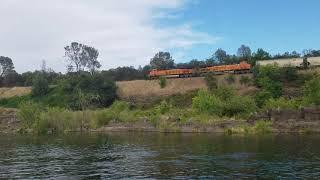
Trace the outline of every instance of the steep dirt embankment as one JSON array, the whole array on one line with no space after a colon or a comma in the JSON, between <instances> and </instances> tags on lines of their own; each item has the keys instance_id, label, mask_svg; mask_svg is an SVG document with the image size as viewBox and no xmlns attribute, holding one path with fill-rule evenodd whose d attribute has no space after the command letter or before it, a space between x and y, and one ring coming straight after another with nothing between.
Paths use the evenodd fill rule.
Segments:
<instances>
[{"instance_id":1,"label":"steep dirt embankment","mask_svg":"<svg viewBox=\"0 0 320 180\"><path fill-rule=\"evenodd\" d=\"M145 80L125 81L117 82L118 89L117 93L120 99L125 100L143 102L148 101L159 98L159 97L168 96L176 94L183 94L187 92L199 89L207 89L206 80L202 77L196 77L192 78L179 78L167 79L167 83L165 87L160 89L159 80ZM234 87L239 94L241 95L245 94L249 94L257 90L255 87L246 85L241 85L239 81L241 76L247 76L251 79L252 74L247 74L243 75L236 75L232 77L234 77L234 81L227 80L229 75L217 75L216 78L218 82L218 85L228 85Z\"/></svg>"},{"instance_id":2,"label":"steep dirt embankment","mask_svg":"<svg viewBox=\"0 0 320 180\"><path fill-rule=\"evenodd\" d=\"M320 107L305 107L307 108L302 108L298 110L270 110L266 112L260 113L252 117L247 121L251 123L256 121L257 120L269 120L273 122L273 128L280 132L296 132L305 131L316 132L320 132Z\"/></svg>"}]
</instances>

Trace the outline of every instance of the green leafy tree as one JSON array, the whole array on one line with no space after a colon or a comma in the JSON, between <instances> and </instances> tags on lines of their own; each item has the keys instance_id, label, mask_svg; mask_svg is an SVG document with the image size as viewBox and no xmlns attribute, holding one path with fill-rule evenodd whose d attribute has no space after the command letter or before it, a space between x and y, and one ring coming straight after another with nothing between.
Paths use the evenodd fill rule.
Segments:
<instances>
[{"instance_id":1,"label":"green leafy tree","mask_svg":"<svg viewBox=\"0 0 320 180\"><path fill-rule=\"evenodd\" d=\"M64 47L65 51L65 57L67 58L68 64L67 69L68 67L68 72L72 72L74 70L79 73L83 70L86 65L84 48L84 45L80 43L76 42L72 42L70 46L68 46Z\"/></svg>"},{"instance_id":2,"label":"green leafy tree","mask_svg":"<svg viewBox=\"0 0 320 180\"><path fill-rule=\"evenodd\" d=\"M47 79L42 75L44 74L39 74L41 75L37 75L33 80L32 93L32 95L36 97L38 96L42 96L46 95L49 91L49 87Z\"/></svg>"},{"instance_id":3,"label":"green leafy tree","mask_svg":"<svg viewBox=\"0 0 320 180\"><path fill-rule=\"evenodd\" d=\"M165 69L169 69L174 68L174 61L172 57L169 52L161 52L157 53L150 61L150 64L153 69L161 69L159 70Z\"/></svg>"},{"instance_id":4,"label":"green leafy tree","mask_svg":"<svg viewBox=\"0 0 320 180\"><path fill-rule=\"evenodd\" d=\"M93 47L87 46L86 45L82 48L84 48L85 56L85 58L84 56L86 62L86 66L92 75L97 69L98 69L102 66L101 65L99 61L97 60L99 55L99 51Z\"/></svg>"},{"instance_id":5,"label":"green leafy tree","mask_svg":"<svg viewBox=\"0 0 320 180\"><path fill-rule=\"evenodd\" d=\"M14 70L14 65L11 58L2 56L0 56L0 77L2 77L6 76L6 75Z\"/></svg>"},{"instance_id":6,"label":"green leafy tree","mask_svg":"<svg viewBox=\"0 0 320 180\"><path fill-rule=\"evenodd\" d=\"M220 64L225 64L226 61L228 57L227 52L220 48L217 50L216 51L213 56L215 60L216 59Z\"/></svg>"},{"instance_id":7,"label":"green leafy tree","mask_svg":"<svg viewBox=\"0 0 320 180\"><path fill-rule=\"evenodd\" d=\"M272 56L266 51L261 48L258 48L256 52L254 53L253 54L251 60L249 62L250 64L255 65L256 63L256 61L264 60L268 60L272 58Z\"/></svg>"},{"instance_id":8,"label":"green leafy tree","mask_svg":"<svg viewBox=\"0 0 320 180\"><path fill-rule=\"evenodd\" d=\"M246 60L247 61L251 59L251 51L250 47L245 45L242 45L238 48L237 53L238 57L242 60Z\"/></svg>"}]
</instances>

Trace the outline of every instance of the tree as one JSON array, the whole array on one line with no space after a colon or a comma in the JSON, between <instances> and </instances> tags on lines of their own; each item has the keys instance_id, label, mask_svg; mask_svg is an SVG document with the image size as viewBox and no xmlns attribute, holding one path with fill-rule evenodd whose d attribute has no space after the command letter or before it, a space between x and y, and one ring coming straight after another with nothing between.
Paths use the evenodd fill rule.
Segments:
<instances>
[{"instance_id":1,"label":"tree","mask_svg":"<svg viewBox=\"0 0 320 180\"><path fill-rule=\"evenodd\" d=\"M100 63L97 59L99 55L99 54L98 50L93 47L88 46L80 43L74 42L72 42L70 46L67 46L63 49L65 49L65 57L66 55L68 62L69 60L68 68L68 72L72 72L74 70L78 73L80 73L80 71L84 71L86 67L93 75L93 72L97 69L101 67Z\"/></svg>"},{"instance_id":2,"label":"tree","mask_svg":"<svg viewBox=\"0 0 320 180\"><path fill-rule=\"evenodd\" d=\"M267 60L272 58L270 54L266 51L261 48L258 48L256 52L254 53L253 53L252 57L249 62L251 65L255 65L256 63L256 61L263 60Z\"/></svg>"},{"instance_id":3,"label":"tree","mask_svg":"<svg viewBox=\"0 0 320 180\"><path fill-rule=\"evenodd\" d=\"M49 87L48 82L44 75L44 74L40 73L42 74L38 74L33 80L32 93L32 95L37 97L38 96L42 96L46 95L49 91Z\"/></svg>"},{"instance_id":4,"label":"tree","mask_svg":"<svg viewBox=\"0 0 320 180\"><path fill-rule=\"evenodd\" d=\"M65 57L66 55L68 62L69 60L68 68L68 72L72 72L75 68L75 71L79 73L82 69L83 70L86 64L84 59L84 55L83 46L85 45L76 42L72 42L70 46L67 46L63 49L65 49Z\"/></svg>"},{"instance_id":5,"label":"tree","mask_svg":"<svg viewBox=\"0 0 320 180\"><path fill-rule=\"evenodd\" d=\"M249 46L241 45L238 49L237 53L238 57L242 60L250 60L251 56L251 50Z\"/></svg>"},{"instance_id":6,"label":"tree","mask_svg":"<svg viewBox=\"0 0 320 180\"><path fill-rule=\"evenodd\" d=\"M171 56L169 52L160 52L158 53L150 60L150 64L152 68L157 69L169 69L174 68L174 61Z\"/></svg>"},{"instance_id":7,"label":"tree","mask_svg":"<svg viewBox=\"0 0 320 180\"><path fill-rule=\"evenodd\" d=\"M14 66L11 58L2 56L0 56L0 77L2 77L6 76L6 75L14 70Z\"/></svg>"},{"instance_id":8,"label":"tree","mask_svg":"<svg viewBox=\"0 0 320 180\"><path fill-rule=\"evenodd\" d=\"M214 53L214 58L221 64L225 64L225 62L228 56L227 55L226 51L225 51L220 48Z\"/></svg>"},{"instance_id":9,"label":"tree","mask_svg":"<svg viewBox=\"0 0 320 180\"><path fill-rule=\"evenodd\" d=\"M85 57L84 57L86 62L86 66L89 70L92 75L96 70L97 68L98 70L101 66L100 62L97 60L99 55L99 51L93 47L88 46L84 46Z\"/></svg>"}]
</instances>

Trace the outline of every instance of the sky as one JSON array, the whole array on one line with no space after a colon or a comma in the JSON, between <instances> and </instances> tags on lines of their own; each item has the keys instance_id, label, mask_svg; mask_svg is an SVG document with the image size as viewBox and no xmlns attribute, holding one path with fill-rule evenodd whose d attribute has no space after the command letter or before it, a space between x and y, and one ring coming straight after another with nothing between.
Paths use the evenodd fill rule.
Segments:
<instances>
[{"instance_id":1,"label":"sky","mask_svg":"<svg viewBox=\"0 0 320 180\"><path fill-rule=\"evenodd\" d=\"M315 0L216 0L71 0L0 0L0 56L7 56L13 60L16 69L19 73L40 69L44 59L48 67L58 72L66 72L67 63L64 54L64 47L75 41L94 47L100 51L99 59L102 65L102 69L114 68L120 66L133 66L146 65L157 51L170 51L176 63L189 61L193 59L203 60L211 56L219 47L231 54L236 53L238 47L242 44L248 45L254 52L257 48L262 48L273 54L296 50L300 52L305 49L320 49L320 14L318 10L320 6L320 1Z\"/></svg>"}]
</instances>

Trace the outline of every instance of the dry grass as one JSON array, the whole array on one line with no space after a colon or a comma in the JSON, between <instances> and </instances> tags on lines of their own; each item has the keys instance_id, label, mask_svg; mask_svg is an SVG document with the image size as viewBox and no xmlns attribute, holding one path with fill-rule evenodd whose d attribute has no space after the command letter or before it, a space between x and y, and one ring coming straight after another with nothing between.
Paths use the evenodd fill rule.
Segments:
<instances>
[{"instance_id":1,"label":"dry grass","mask_svg":"<svg viewBox=\"0 0 320 180\"><path fill-rule=\"evenodd\" d=\"M20 96L27 95L31 93L31 87L14 87L10 88L0 88L0 99L3 98L10 98L16 96Z\"/></svg>"},{"instance_id":2,"label":"dry grass","mask_svg":"<svg viewBox=\"0 0 320 180\"><path fill-rule=\"evenodd\" d=\"M118 89L117 93L120 99L126 100L141 101L148 101L151 99L156 99L160 97L173 95L176 94L183 94L187 92L192 91L199 89L207 89L206 82L203 77L196 77L192 78L177 78L167 79L167 84L164 88L160 88L159 80L145 80L125 81L117 82ZM228 83L225 78L228 77L228 73L224 75L217 75L216 77L219 85L226 85L231 86L236 89L237 92L241 95L247 94L251 94L257 90L254 87L249 85L241 85L239 81L241 76L248 76L251 80L252 76L251 74L239 75L234 75L235 81L232 83Z\"/></svg>"},{"instance_id":3,"label":"dry grass","mask_svg":"<svg viewBox=\"0 0 320 180\"><path fill-rule=\"evenodd\" d=\"M198 78L183 78L167 79L167 83L165 87L160 89L159 80L143 80L127 81L117 82L118 90L118 95L120 98L124 98L124 99L132 97L144 97L163 96L167 96L180 93L183 93L194 90L199 89L207 88L205 80L201 77L196 77Z\"/></svg>"}]
</instances>

